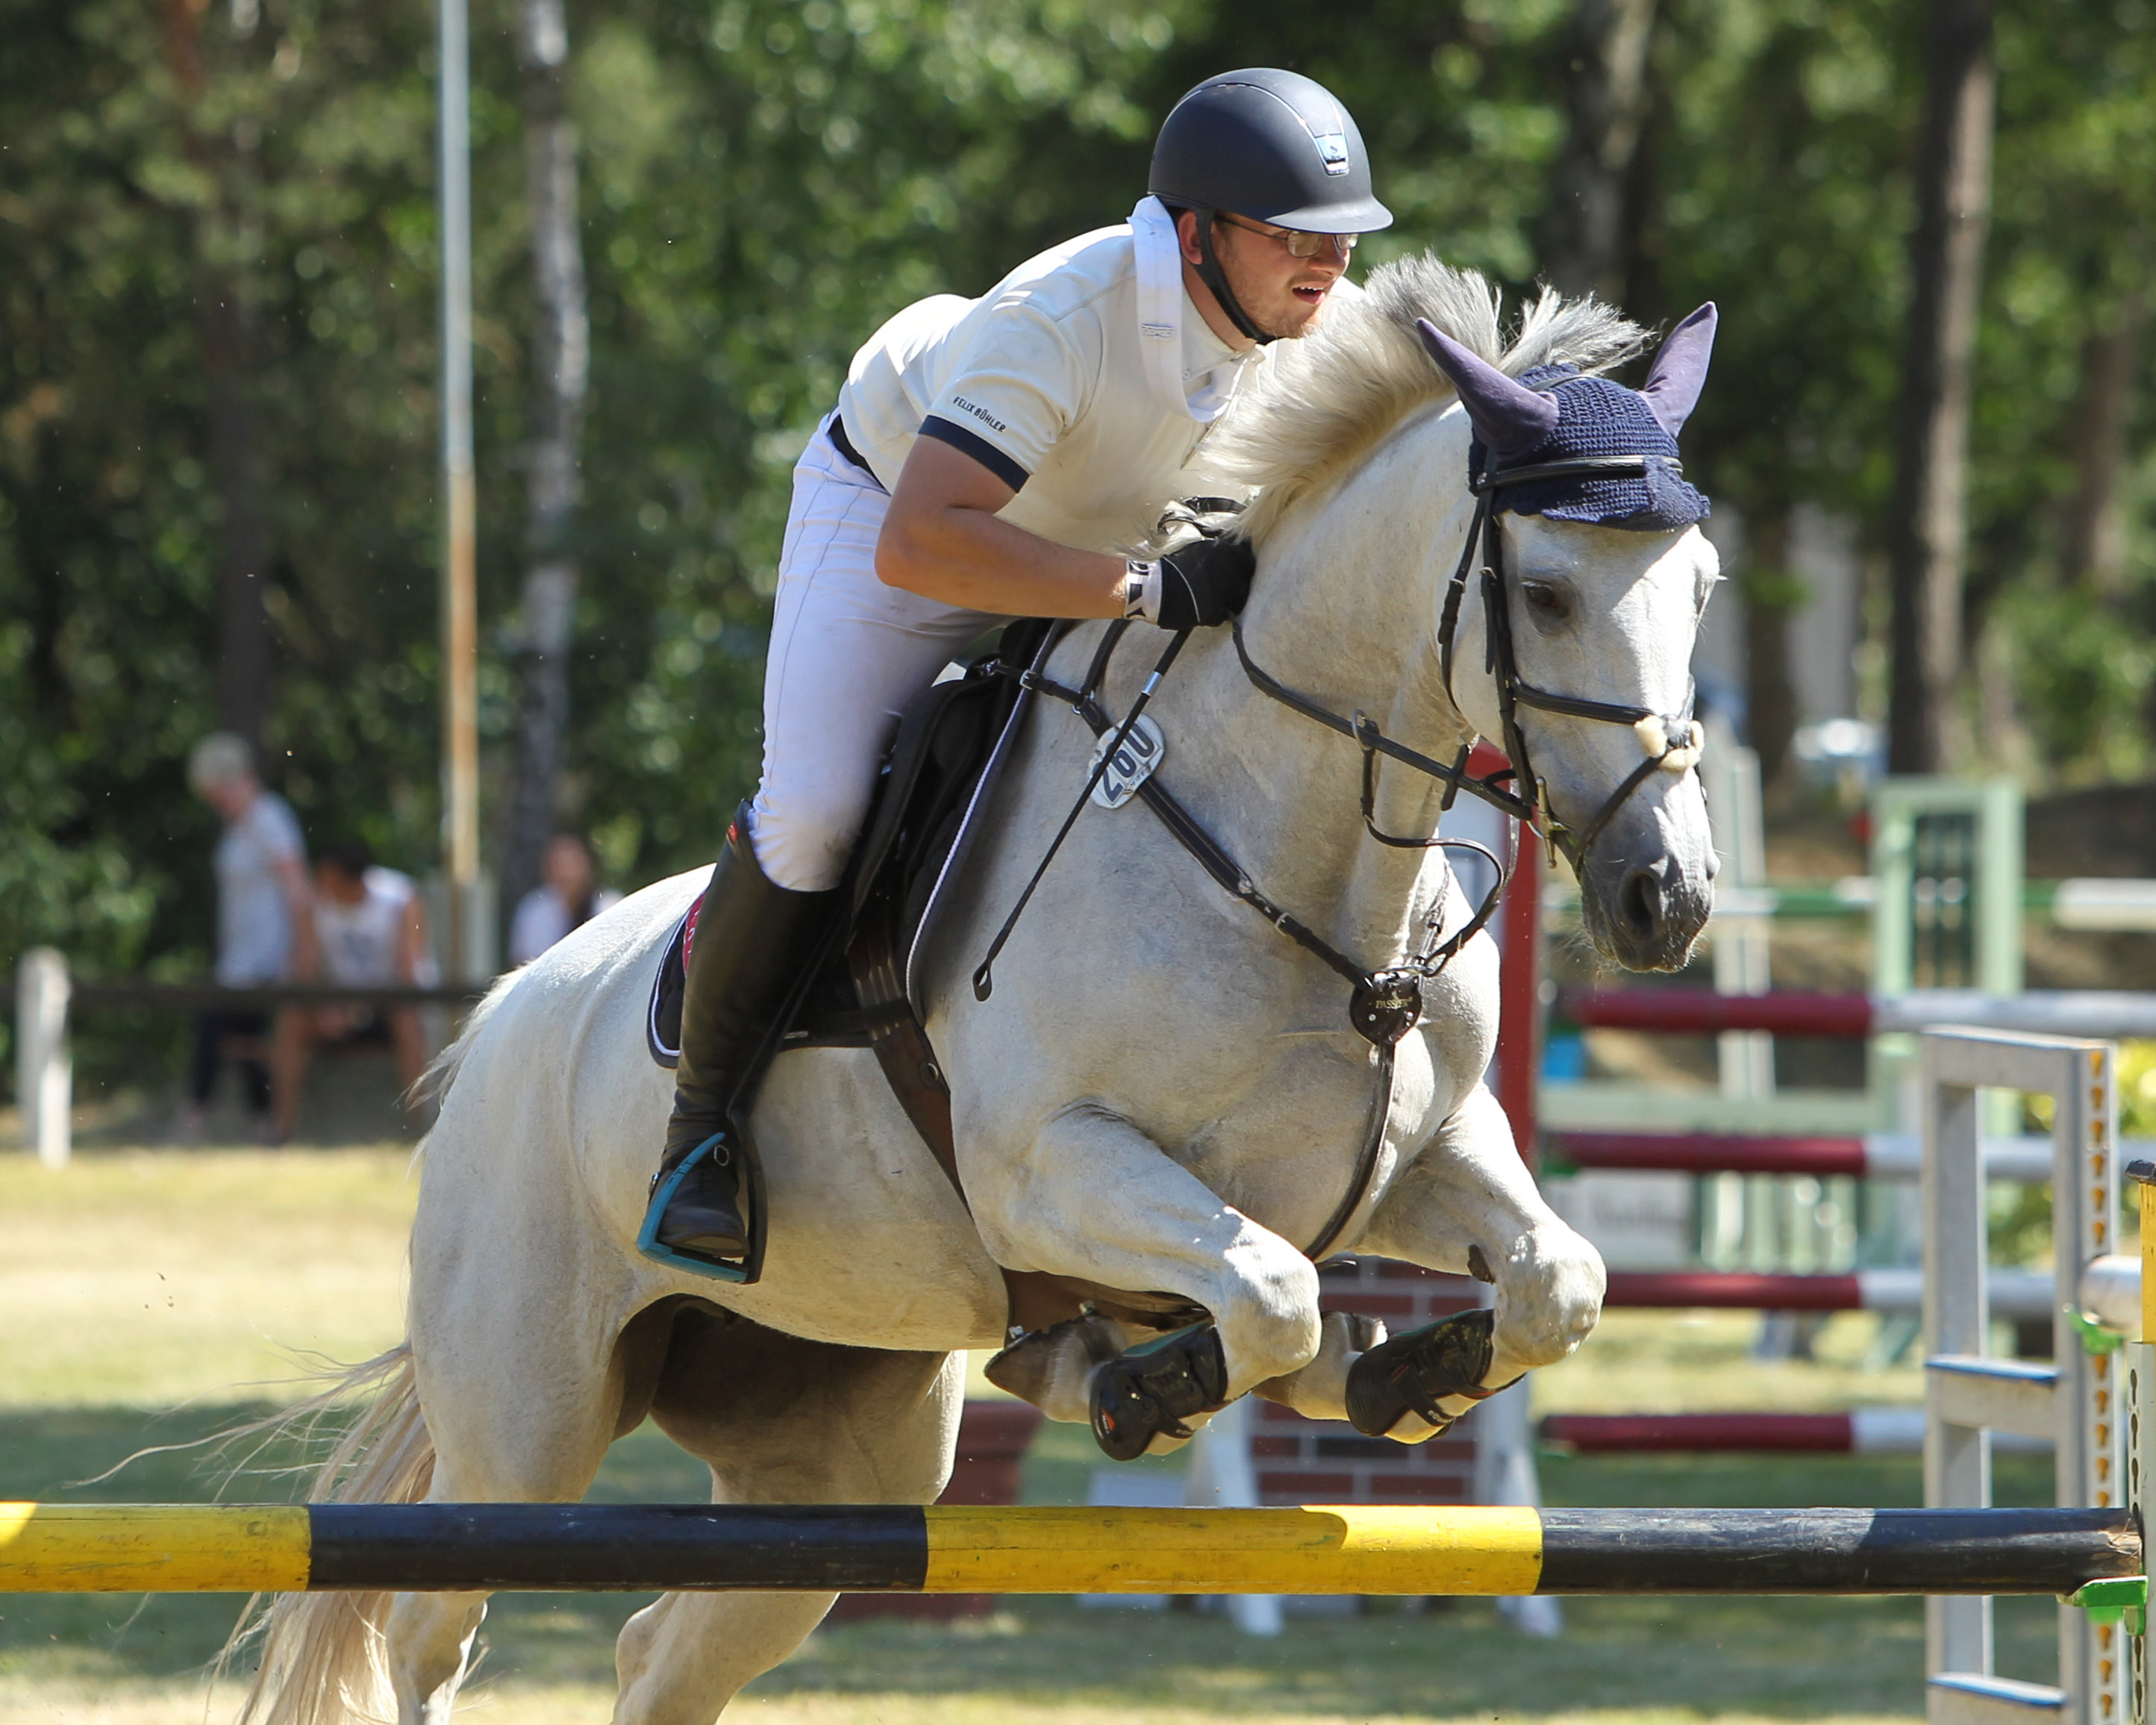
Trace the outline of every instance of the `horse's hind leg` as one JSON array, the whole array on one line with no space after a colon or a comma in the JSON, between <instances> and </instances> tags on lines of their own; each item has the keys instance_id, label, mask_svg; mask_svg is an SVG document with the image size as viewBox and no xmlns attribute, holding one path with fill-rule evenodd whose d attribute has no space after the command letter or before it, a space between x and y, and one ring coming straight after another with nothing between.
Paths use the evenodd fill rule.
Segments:
<instances>
[{"instance_id":1,"label":"horse's hind leg","mask_svg":"<svg viewBox=\"0 0 2156 1725\"><path fill-rule=\"evenodd\" d=\"M432 1502L578 1502L590 1486L613 1431L612 1409L594 1421L545 1392L560 1388L533 1381L520 1396L508 1385L494 1385L484 1421L464 1411L454 1422L459 1435L443 1445L425 1501ZM472 1643L485 1614L487 1593L430 1593L395 1594L384 1623L385 1653L398 1707L398 1725L446 1725L466 1668ZM514 1427L516 1439L490 1456L470 1442L481 1425L498 1427L506 1440Z\"/></svg>"},{"instance_id":2,"label":"horse's hind leg","mask_svg":"<svg viewBox=\"0 0 2156 1725\"><path fill-rule=\"evenodd\" d=\"M670 1436L712 1468L715 1502L932 1502L947 1478L963 1394L963 1357L844 1348L786 1337L744 1321L716 1317L678 1326L653 1415ZM834 1596L828 1594L668 1594L629 1621L617 1643L620 1692L614 1725L709 1725L744 1684L789 1656L822 1619Z\"/></svg>"},{"instance_id":3,"label":"horse's hind leg","mask_svg":"<svg viewBox=\"0 0 2156 1725\"><path fill-rule=\"evenodd\" d=\"M639 1315L612 1342L579 1322L557 1329L530 1321L489 1322L511 1315L499 1301L489 1301L475 1329L451 1326L439 1305L414 1325L421 1398L437 1456L425 1501L434 1502L579 1502L619 1429L639 1422L672 1312L670 1301ZM384 1622L384 1651L398 1709L398 1725L447 1725L486 1605L485 1593L403 1593L394 1596Z\"/></svg>"}]
</instances>

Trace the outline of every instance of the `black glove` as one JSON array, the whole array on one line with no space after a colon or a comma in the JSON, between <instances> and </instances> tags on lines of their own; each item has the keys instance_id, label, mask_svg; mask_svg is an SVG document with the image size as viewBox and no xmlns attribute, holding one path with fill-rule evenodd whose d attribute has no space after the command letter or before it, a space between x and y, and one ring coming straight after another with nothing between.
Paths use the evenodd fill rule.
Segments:
<instances>
[{"instance_id":1,"label":"black glove","mask_svg":"<svg viewBox=\"0 0 2156 1725\"><path fill-rule=\"evenodd\" d=\"M1248 542L1241 538L1212 537L1198 540L1165 555L1146 579L1147 619L1168 630L1223 625L1240 611L1246 601L1255 567L1255 552Z\"/></svg>"}]
</instances>

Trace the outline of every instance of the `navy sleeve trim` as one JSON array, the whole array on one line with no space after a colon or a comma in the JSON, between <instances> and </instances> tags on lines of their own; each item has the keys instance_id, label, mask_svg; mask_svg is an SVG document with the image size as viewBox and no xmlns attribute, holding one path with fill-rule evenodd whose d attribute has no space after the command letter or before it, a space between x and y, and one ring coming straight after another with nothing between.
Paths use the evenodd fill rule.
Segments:
<instances>
[{"instance_id":1,"label":"navy sleeve trim","mask_svg":"<svg viewBox=\"0 0 2156 1725\"><path fill-rule=\"evenodd\" d=\"M924 418L917 434L945 443L977 462L1016 491L1024 489L1030 476L1027 470L1000 449L967 428L932 413Z\"/></svg>"}]
</instances>

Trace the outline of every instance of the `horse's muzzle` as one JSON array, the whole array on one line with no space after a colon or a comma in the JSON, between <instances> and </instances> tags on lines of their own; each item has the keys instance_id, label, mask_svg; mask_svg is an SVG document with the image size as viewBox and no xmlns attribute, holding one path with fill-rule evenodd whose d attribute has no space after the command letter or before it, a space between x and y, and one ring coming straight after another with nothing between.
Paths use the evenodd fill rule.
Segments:
<instances>
[{"instance_id":1,"label":"horse's muzzle","mask_svg":"<svg viewBox=\"0 0 2156 1725\"><path fill-rule=\"evenodd\" d=\"M1630 861L1621 844L1610 844L1607 858L1590 859L1583 883L1583 916L1588 933L1602 956L1633 971L1673 971L1684 966L1712 911L1712 888L1706 868L1689 869L1681 859L1666 852L1648 862Z\"/></svg>"}]
</instances>

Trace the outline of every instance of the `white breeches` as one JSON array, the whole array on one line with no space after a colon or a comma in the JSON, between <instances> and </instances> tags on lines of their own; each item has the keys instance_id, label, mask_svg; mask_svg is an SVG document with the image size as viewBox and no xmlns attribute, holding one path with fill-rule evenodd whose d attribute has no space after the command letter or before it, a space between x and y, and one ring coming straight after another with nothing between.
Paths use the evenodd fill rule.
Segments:
<instances>
[{"instance_id":1,"label":"white breeches","mask_svg":"<svg viewBox=\"0 0 2156 1725\"><path fill-rule=\"evenodd\" d=\"M757 861L774 884L794 891L821 891L837 886L866 814L882 756L906 708L963 646L1004 619L952 606L881 583L874 569L877 539L891 499L873 478L840 454L820 427L798 461L782 552L764 692L765 744L761 781L752 807L752 839Z\"/></svg>"}]
</instances>

